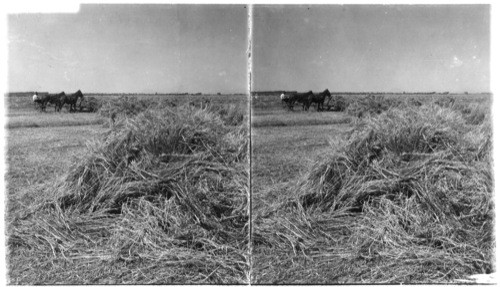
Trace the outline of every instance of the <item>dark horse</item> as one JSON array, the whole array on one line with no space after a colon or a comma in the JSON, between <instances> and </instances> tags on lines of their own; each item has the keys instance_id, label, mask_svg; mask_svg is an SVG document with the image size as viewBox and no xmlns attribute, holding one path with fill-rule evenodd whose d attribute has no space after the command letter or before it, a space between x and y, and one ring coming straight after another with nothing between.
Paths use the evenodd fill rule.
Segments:
<instances>
[{"instance_id":1,"label":"dark horse","mask_svg":"<svg viewBox=\"0 0 500 287\"><path fill-rule=\"evenodd\" d=\"M76 110L76 104L78 100L78 98L81 98L83 101L84 96L82 92L79 89L76 93L67 95L66 96L63 102L69 104L70 108L69 107L69 112L75 112Z\"/></svg>"},{"instance_id":2,"label":"dark horse","mask_svg":"<svg viewBox=\"0 0 500 287\"><path fill-rule=\"evenodd\" d=\"M318 94L314 94L312 99L312 103L317 103L317 111L319 111L323 109L325 99L328 97L330 101L331 97L331 94L327 88L326 90Z\"/></svg>"},{"instance_id":3,"label":"dark horse","mask_svg":"<svg viewBox=\"0 0 500 287\"><path fill-rule=\"evenodd\" d=\"M49 103L54 104L56 112L60 111L65 102L65 98L66 96L64 92L62 92L58 94L46 94L38 95L38 97L37 101L41 106L41 110L45 112L46 106Z\"/></svg>"},{"instance_id":4,"label":"dark horse","mask_svg":"<svg viewBox=\"0 0 500 287\"><path fill-rule=\"evenodd\" d=\"M313 93L314 92L310 91L306 93L295 93L291 94L287 103L290 110L293 110L293 105L294 107L295 102L302 103L303 107L303 110L308 110L311 104L313 97Z\"/></svg>"}]
</instances>

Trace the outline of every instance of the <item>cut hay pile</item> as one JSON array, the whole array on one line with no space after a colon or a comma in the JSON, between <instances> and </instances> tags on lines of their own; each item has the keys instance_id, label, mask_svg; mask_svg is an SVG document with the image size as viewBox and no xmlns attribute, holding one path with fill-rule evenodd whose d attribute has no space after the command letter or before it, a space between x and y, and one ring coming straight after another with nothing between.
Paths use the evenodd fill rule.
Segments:
<instances>
[{"instance_id":1,"label":"cut hay pile","mask_svg":"<svg viewBox=\"0 0 500 287\"><path fill-rule=\"evenodd\" d=\"M142 112L149 110L156 110L169 109L177 107L177 102L178 101L166 98L140 98L132 96L122 96L106 102L99 110L99 116L106 118L116 120L133 117ZM244 118L241 108L233 104L215 103L208 99L201 98L201 99L192 100L185 104L194 108L199 108L211 113L219 115L222 120L225 124L235 126L239 125L243 122Z\"/></svg>"},{"instance_id":2,"label":"cut hay pile","mask_svg":"<svg viewBox=\"0 0 500 287\"><path fill-rule=\"evenodd\" d=\"M452 110L460 112L468 124L477 125L481 124L489 115L489 107L484 104L486 103L467 103L463 101L457 101L454 97L447 97L439 98L433 102L438 106L452 109Z\"/></svg>"},{"instance_id":3,"label":"cut hay pile","mask_svg":"<svg viewBox=\"0 0 500 287\"><path fill-rule=\"evenodd\" d=\"M99 110L99 115L106 118L117 118L132 117L144 111L151 109L155 109L172 108L178 106L175 102L169 99L155 98L140 98L133 96L129 96L123 95L118 98L114 98L110 100L105 102Z\"/></svg>"},{"instance_id":4,"label":"cut hay pile","mask_svg":"<svg viewBox=\"0 0 500 287\"><path fill-rule=\"evenodd\" d=\"M248 261L248 190L247 131L245 125L227 126L217 112L185 106L174 109L149 110L118 122L103 139L89 146L87 155L76 163L61 180L51 187L53 196L34 203L25 214L18 214L12 225L9 241L10 247L23 246L36 251L36 258L27 258L40 266L54 266L62 262L78 274L78 269L105 263L113 266L115 275L92 283L148 284L185 283L247 283ZM86 283L80 274L64 284Z\"/></svg>"},{"instance_id":5,"label":"cut hay pile","mask_svg":"<svg viewBox=\"0 0 500 287\"><path fill-rule=\"evenodd\" d=\"M304 269L313 266L315 270L327 269L331 283L355 282L360 283L433 283L451 282L472 274L493 272L494 237L493 230L494 208L492 198L491 129L488 120L478 125L470 124L461 113L434 105L425 105L418 108L410 107L389 110L381 115L363 120L353 131L346 146L326 159L316 163L304 177L282 194L282 204L267 207L256 213L253 224L255 228L254 242L256 250L269 248L304 256ZM316 283L305 274L290 283ZM263 277L256 280L266 281L266 271L253 271Z\"/></svg>"},{"instance_id":6,"label":"cut hay pile","mask_svg":"<svg viewBox=\"0 0 500 287\"><path fill-rule=\"evenodd\" d=\"M346 110L349 115L355 116L359 118L368 116L369 115L377 115L387 110L391 107L399 104L399 101L394 99L389 99L381 95L369 95L355 100L354 100L348 105Z\"/></svg>"},{"instance_id":7,"label":"cut hay pile","mask_svg":"<svg viewBox=\"0 0 500 287\"><path fill-rule=\"evenodd\" d=\"M90 97L84 97L81 101L79 105L79 110L82 112L98 112L102 106L103 105L103 101L102 100L95 97L88 96Z\"/></svg>"},{"instance_id":8,"label":"cut hay pile","mask_svg":"<svg viewBox=\"0 0 500 287\"><path fill-rule=\"evenodd\" d=\"M349 103L346 98L340 95L333 95L327 105L327 110L337 112L342 112L346 110L349 105Z\"/></svg>"},{"instance_id":9,"label":"cut hay pile","mask_svg":"<svg viewBox=\"0 0 500 287\"><path fill-rule=\"evenodd\" d=\"M345 109L349 115L354 116L359 118L371 116L378 115L392 108L419 107L423 104L418 100L413 97L409 96L403 98L399 98L389 97L382 95L375 95L371 94L361 98L351 99L350 103L346 105Z\"/></svg>"}]
</instances>

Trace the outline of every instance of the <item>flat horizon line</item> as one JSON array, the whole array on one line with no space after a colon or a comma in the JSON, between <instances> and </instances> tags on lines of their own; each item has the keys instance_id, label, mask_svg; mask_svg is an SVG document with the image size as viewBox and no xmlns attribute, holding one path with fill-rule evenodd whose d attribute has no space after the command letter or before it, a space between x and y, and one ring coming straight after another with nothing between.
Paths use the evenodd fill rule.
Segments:
<instances>
[{"instance_id":1,"label":"flat horizon line","mask_svg":"<svg viewBox=\"0 0 500 287\"><path fill-rule=\"evenodd\" d=\"M191 92L193 93L187 92L96 92L94 91L90 92L86 92L82 91L82 93L87 94L117 94L140 95L219 95L217 94L224 95L246 95L249 93L245 92L227 92L229 93L215 92L206 93L200 92ZM15 94L32 93L36 92L41 93L51 93L49 92L44 91L40 91L36 90L38 91L9 91L4 93L7 94ZM70 92L64 92L67 93L72 93Z\"/></svg>"},{"instance_id":2,"label":"flat horizon line","mask_svg":"<svg viewBox=\"0 0 500 287\"><path fill-rule=\"evenodd\" d=\"M330 91L331 94L466 94L464 93L473 94L492 94L492 92L490 91L461 91L463 92L457 91L430 91L432 92L425 91L407 92L409 91L397 92L391 92L371 91ZM270 93L291 92L299 92L295 90L268 90L266 91L251 91L251 93Z\"/></svg>"},{"instance_id":3,"label":"flat horizon line","mask_svg":"<svg viewBox=\"0 0 500 287\"><path fill-rule=\"evenodd\" d=\"M99 92L93 91L91 92L82 92L85 94L92 94L111 95L115 94L130 95L248 95L248 92L230 92L226 93L218 92L211 92L207 93L201 92L196 92L192 93L188 92ZM330 91L331 94L492 94L492 91L473 91L475 92L467 91L460 92L444 91L435 91L429 92L425 91L407 92L406 91L400 92L392 92L370 91ZM251 91L250 94L260 93L258 94L267 93L280 93L299 92L295 90L264 90L262 91ZM7 95L12 94L21 94L38 92L39 93L51 93L44 91L10 91L3 93Z\"/></svg>"}]
</instances>

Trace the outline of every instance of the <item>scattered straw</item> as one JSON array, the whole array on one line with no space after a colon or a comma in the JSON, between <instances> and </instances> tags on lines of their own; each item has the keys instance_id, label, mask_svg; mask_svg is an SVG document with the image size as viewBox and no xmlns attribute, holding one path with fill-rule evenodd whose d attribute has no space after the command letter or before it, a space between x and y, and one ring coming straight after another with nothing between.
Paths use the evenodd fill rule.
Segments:
<instances>
[{"instance_id":1,"label":"scattered straw","mask_svg":"<svg viewBox=\"0 0 500 287\"><path fill-rule=\"evenodd\" d=\"M290 276L280 283L321 283L328 275L332 283L445 283L471 274L492 272L494 207L492 202L491 129L488 121L471 122L464 113L446 107L430 104L418 107L413 105L391 108L377 116L365 118L354 128L345 147L325 160L318 162L296 183L290 183L287 193L276 203L260 208L254 215L256 258L254 266L255 282L267 283L272 274L278 274L284 270L263 270L259 266L273 260L263 254L275 250L295 256L302 254L304 270L320 270L332 261L343 266L332 274L331 268L324 274L304 272L300 277Z\"/></svg>"},{"instance_id":2,"label":"scattered straw","mask_svg":"<svg viewBox=\"0 0 500 287\"><path fill-rule=\"evenodd\" d=\"M74 164L62 180L51 186L54 196L36 201L31 208L13 221L9 241L11 247L17 245L39 250L37 254L46 254L35 259L53 263L64 259L77 270L88 264L107 262L114 265L124 262L129 267L117 273L115 283L219 283L245 283L248 270L248 216L247 131L241 113L234 109L198 108L186 105L176 108L165 108L161 110L150 110L119 120L103 139L96 141L89 146L87 155ZM83 283L75 278L64 283ZM135 272L141 268L141 276Z\"/></svg>"}]
</instances>

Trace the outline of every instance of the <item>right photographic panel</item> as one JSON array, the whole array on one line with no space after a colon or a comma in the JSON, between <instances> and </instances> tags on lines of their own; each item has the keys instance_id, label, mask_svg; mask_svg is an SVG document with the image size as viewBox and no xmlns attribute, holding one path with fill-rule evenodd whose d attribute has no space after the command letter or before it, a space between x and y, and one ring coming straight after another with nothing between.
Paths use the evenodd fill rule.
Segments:
<instances>
[{"instance_id":1,"label":"right photographic panel","mask_svg":"<svg viewBox=\"0 0 500 287\"><path fill-rule=\"evenodd\" d=\"M251 152L252 228L252 284L483 283L493 281L495 244L493 228L494 222L490 71L490 5L254 5L252 12Z\"/></svg>"}]
</instances>

